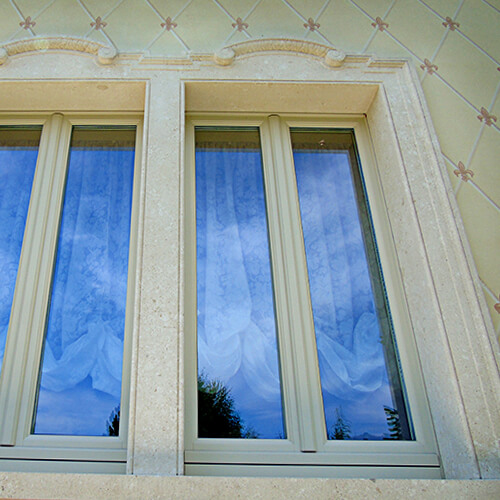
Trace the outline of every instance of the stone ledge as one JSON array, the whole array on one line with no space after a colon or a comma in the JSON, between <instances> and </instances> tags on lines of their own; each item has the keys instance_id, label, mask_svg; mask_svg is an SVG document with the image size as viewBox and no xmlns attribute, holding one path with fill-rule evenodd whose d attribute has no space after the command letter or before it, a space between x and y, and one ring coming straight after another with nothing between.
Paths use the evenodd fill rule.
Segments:
<instances>
[{"instance_id":1,"label":"stone ledge","mask_svg":"<svg viewBox=\"0 0 500 500\"><path fill-rule=\"evenodd\" d=\"M500 497L500 481L488 480L401 480L339 479L257 478L137 476L115 475L40 473L0 473L0 497L4 498L57 499L55 498L76 499L172 498L219 499L254 498L268 498L288 500L303 498L326 499L338 498L361 499L377 499L416 498L420 500L451 499L488 499Z\"/></svg>"}]
</instances>

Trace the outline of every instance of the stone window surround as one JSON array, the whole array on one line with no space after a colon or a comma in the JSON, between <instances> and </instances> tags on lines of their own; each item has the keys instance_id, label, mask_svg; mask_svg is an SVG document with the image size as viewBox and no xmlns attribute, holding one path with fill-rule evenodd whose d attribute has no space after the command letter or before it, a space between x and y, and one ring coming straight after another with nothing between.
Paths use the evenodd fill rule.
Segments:
<instances>
[{"instance_id":1,"label":"stone window surround","mask_svg":"<svg viewBox=\"0 0 500 500\"><path fill-rule=\"evenodd\" d=\"M363 57L348 57L332 65L322 56L295 51L266 51L261 49L234 55L228 65L202 60L179 66L146 65L133 67L125 60L100 68L92 58L65 53L25 54L10 58L0 72L0 110L12 113L44 110L63 111L144 111L144 129L142 214L139 232L139 256L131 388L131 418L128 442L128 473L178 475L183 471L183 319L182 174L184 151L184 111L243 111L351 114L364 112L369 126L403 278L405 294L446 479L499 477L497 456L498 374L492 344L494 333L442 159L418 80L407 61L379 61Z\"/></svg>"},{"instance_id":2,"label":"stone window surround","mask_svg":"<svg viewBox=\"0 0 500 500\"><path fill-rule=\"evenodd\" d=\"M370 139L363 116L315 115L311 116L251 114L194 115L190 112L186 117L185 194L184 198L185 242L184 256L185 276L184 359L197 359L196 329L196 257L193 250L196 246L194 185L195 181L194 128L198 126L261 126L263 171L268 211L268 226L274 276L273 282L277 322L284 412L286 416L287 439L279 441L262 439L233 441L197 439L196 413L197 409L197 365L185 363L185 474L230 476L237 475L284 476L371 477L441 478L432 422L430 417L405 304L400 275L391 234L386 218L385 202L378 187L378 169L370 154ZM295 191L284 188L290 175L295 176L287 148L290 137L289 127L301 129L330 127L348 129L354 132L372 219L391 312L415 435L415 441L399 442L329 441L325 444L322 426L324 410L316 373L317 352L315 342L307 333L314 335L309 312L295 295L294 288L307 289L310 277L304 266L301 234L283 236L282 230L298 223L301 215L293 210L298 202ZM291 394L300 403L295 407ZM306 445L309 452L301 452Z\"/></svg>"}]
</instances>

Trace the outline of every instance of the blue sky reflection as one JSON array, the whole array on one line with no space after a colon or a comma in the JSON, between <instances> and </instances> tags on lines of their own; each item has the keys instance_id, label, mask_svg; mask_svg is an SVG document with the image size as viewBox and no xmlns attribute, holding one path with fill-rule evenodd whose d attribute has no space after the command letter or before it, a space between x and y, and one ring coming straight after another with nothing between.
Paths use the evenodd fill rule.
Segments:
<instances>
[{"instance_id":1,"label":"blue sky reflection","mask_svg":"<svg viewBox=\"0 0 500 500\"><path fill-rule=\"evenodd\" d=\"M38 145L41 129L9 129L1 127L0 132L0 248L0 374L2 365L13 298L30 198L38 151Z\"/></svg>"}]
</instances>

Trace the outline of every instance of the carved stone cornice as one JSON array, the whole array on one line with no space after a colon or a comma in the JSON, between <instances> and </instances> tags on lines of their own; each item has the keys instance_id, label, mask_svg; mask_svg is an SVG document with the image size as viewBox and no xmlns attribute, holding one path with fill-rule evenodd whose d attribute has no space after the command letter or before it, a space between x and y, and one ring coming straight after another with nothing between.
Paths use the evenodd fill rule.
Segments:
<instances>
[{"instance_id":1,"label":"carved stone cornice","mask_svg":"<svg viewBox=\"0 0 500 500\"><path fill-rule=\"evenodd\" d=\"M332 47L312 42L299 40L285 39L272 39L254 40L244 42L225 47L214 54L214 61L219 65L225 66L232 64L235 58L246 55L270 52L287 52L295 54L302 54L324 59L325 64L334 67L341 66L346 56L343 52Z\"/></svg>"},{"instance_id":2,"label":"carved stone cornice","mask_svg":"<svg viewBox=\"0 0 500 500\"><path fill-rule=\"evenodd\" d=\"M269 39L252 40L227 46L213 54L208 53L190 54L185 58L174 58L170 57L152 58L139 54L120 54L120 64L125 65L135 64L146 65L160 69L172 65L178 66L195 64L199 62L211 61L220 66L229 66L238 58L255 55L276 54L280 53L298 56L308 56L332 68L339 68L347 64L366 64L369 69L387 69L403 67L405 60L397 59L381 60L365 54L357 55L346 55L343 51L330 46L303 40L269 38ZM118 52L114 46L107 46L90 40L71 37L59 36L57 37L36 37L19 40L0 46L0 66L8 61L9 57L24 54L64 51L95 56L97 61L101 65L109 65L117 62Z\"/></svg>"},{"instance_id":3,"label":"carved stone cornice","mask_svg":"<svg viewBox=\"0 0 500 500\"><path fill-rule=\"evenodd\" d=\"M117 55L117 50L113 47L103 45L90 40L70 37L38 37L20 40L3 45L0 49L0 64L5 63L9 57L16 55L32 52L61 51L70 51L88 54L96 56L99 63L104 65L111 64Z\"/></svg>"}]
</instances>

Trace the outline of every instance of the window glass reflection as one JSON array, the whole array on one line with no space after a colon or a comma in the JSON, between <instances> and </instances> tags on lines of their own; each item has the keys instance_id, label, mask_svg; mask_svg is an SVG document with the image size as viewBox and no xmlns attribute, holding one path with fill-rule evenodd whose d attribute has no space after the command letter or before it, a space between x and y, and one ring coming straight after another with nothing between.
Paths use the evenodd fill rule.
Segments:
<instances>
[{"instance_id":1,"label":"window glass reflection","mask_svg":"<svg viewBox=\"0 0 500 500\"><path fill-rule=\"evenodd\" d=\"M98 435L118 435L119 424L129 245L134 167L134 152L135 130L130 128L95 128L75 127L72 136L50 304L44 344L43 358L34 427L34 434Z\"/></svg>"},{"instance_id":2,"label":"window glass reflection","mask_svg":"<svg viewBox=\"0 0 500 500\"><path fill-rule=\"evenodd\" d=\"M19 262L37 157L41 131L41 127L0 127L0 273L0 375L2 365Z\"/></svg>"},{"instance_id":3,"label":"window glass reflection","mask_svg":"<svg viewBox=\"0 0 500 500\"><path fill-rule=\"evenodd\" d=\"M404 402L402 385L393 341L391 323L388 315L366 203L363 197L363 188L359 171L353 165L355 159L351 134L323 130L292 130L292 142L309 279L328 438L361 440L412 439Z\"/></svg>"},{"instance_id":4,"label":"window glass reflection","mask_svg":"<svg viewBox=\"0 0 500 500\"><path fill-rule=\"evenodd\" d=\"M284 432L276 332L263 179L259 135L256 129L234 129L228 130L196 129L196 191L198 354L198 436L222 438L285 438Z\"/></svg>"}]
</instances>

